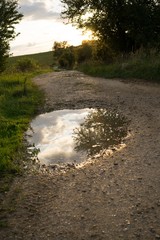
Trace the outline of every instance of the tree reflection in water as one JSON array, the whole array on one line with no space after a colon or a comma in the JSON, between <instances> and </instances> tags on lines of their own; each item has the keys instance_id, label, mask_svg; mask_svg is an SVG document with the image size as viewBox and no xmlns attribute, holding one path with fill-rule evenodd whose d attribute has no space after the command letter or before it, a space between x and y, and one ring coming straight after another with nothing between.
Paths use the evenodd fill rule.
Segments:
<instances>
[{"instance_id":1,"label":"tree reflection in water","mask_svg":"<svg viewBox=\"0 0 160 240\"><path fill-rule=\"evenodd\" d=\"M87 152L88 156L91 156L95 154L100 152L100 150L107 149L121 143L124 138L127 134L127 130L128 120L123 116L114 111L108 111L104 109L93 109L95 110L91 110L91 111L85 119L84 123L81 124L79 128L75 128L73 131L73 137L75 144L75 150L78 151L83 151Z\"/></svg>"}]
</instances>

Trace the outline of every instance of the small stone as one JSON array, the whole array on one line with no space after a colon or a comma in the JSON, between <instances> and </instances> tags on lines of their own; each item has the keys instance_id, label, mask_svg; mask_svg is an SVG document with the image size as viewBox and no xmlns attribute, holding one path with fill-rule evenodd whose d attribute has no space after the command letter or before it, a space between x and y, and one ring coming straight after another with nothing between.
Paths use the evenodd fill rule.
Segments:
<instances>
[{"instance_id":1,"label":"small stone","mask_svg":"<svg viewBox=\"0 0 160 240\"><path fill-rule=\"evenodd\" d=\"M67 166L69 168L75 168L75 164L74 163L70 164L72 163L68 163Z\"/></svg>"},{"instance_id":2,"label":"small stone","mask_svg":"<svg viewBox=\"0 0 160 240\"><path fill-rule=\"evenodd\" d=\"M155 233L155 229L152 227L151 226L150 231L153 233Z\"/></svg>"},{"instance_id":3,"label":"small stone","mask_svg":"<svg viewBox=\"0 0 160 240\"><path fill-rule=\"evenodd\" d=\"M49 167L55 170L56 169L59 167L55 164L50 164Z\"/></svg>"},{"instance_id":4,"label":"small stone","mask_svg":"<svg viewBox=\"0 0 160 240\"><path fill-rule=\"evenodd\" d=\"M158 239L160 239L160 235L156 234L155 238Z\"/></svg>"},{"instance_id":5,"label":"small stone","mask_svg":"<svg viewBox=\"0 0 160 240\"><path fill-rule=\"evenodd\" d=\"M129 225L130 225L130 221L128 220L126 220L126 224Z\"/></svg>"},{"instance_id":6,"label":"small stone","mask_svg":"<svg viewBox=\"0 0 160 240\"><path fill-rule=\"evenodd\" d=\"M123 230L124 232L128 231L128 228L124 228Z\"/></svg>"},{"instance_id":7,"label":"small stone","mask_svg":"<svg viewBox=\"0 0 160 240\"><path fill-rule=\"evenodd\" d=\"M123 238L123 235L119 235L119 238Z\"/></svg>"},{"instance_id":8,"label":"small stone","mask_svg":"<svg viewBox=\"0 0 160 240\"><path fill-rule=\"evenodd\" d=\"M118 162L114 162L114 165L117 166L118 164Z\"/></svg>"},{"instance_id":9,"label":"small stone","mask_svg":"<svg viewBox=\"0 0 160 240\"><path fill-rule=\"evenodd\" d=\"M160 206L160 199L157 203L157 206Z\"/></svg>"}]
</instances>

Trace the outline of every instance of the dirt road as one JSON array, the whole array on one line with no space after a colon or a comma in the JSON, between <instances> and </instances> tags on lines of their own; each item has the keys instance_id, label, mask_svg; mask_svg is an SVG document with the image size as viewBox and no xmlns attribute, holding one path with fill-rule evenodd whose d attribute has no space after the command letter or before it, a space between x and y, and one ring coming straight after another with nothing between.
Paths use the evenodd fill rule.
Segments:
<instances>
[{"instance_id":1,"label":"dirt road","mask_svg":"<svg viewBox=\"0 0 160 240\"><path fill-rule=\"evenodd\" d=\"M75 71L65 71L63 72L57 72L39 76L34 79L36 84L45 91L46 97L46 102L41 112L62 109L69 109L91 107L111 108L116 109L124 114L127 118L131 120L129 128L130 132L130 136L126 141L126 148L116 152L111 156L106 157L84 167L79 169L71 169L64 173L55 171L52 175L37 173L31 173L16 179L11 190L6 196L4 202L4 206L12 206L13 210L8 213L8 227L1 230L0 239L7 240L19 239L28 240L115 240L119 239L126 240L143 239L147 240L160 239L160 85L147 83L140 83L133 81L110 80L90 77Z\"/></svg>"}]
</instances>

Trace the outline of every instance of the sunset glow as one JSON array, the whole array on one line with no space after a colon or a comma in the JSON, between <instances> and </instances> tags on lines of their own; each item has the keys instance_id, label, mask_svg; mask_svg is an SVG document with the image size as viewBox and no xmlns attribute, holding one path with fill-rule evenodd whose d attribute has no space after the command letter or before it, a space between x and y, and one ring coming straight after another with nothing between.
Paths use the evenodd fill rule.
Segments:
<instances>
[{"instance_id":1,"label":"sunset glow","mask_svg":"<svg viewBox=\"0 0 160 240\"><path fill-rule=\"evenodd\" d=\"M83 40L91 39L91 32L84 33L80 30L76 29L76 28L69 24L64 24L62 18L61 20L60 14L62 7L59 0L54 1L46 0L48 1L42 0L20 0L20 10L24 15L23 19L16 27L16 32L20 33L11 43L11 53L14 55L21 55L35 53L40 52L51 51L54 41L67 41L71 45L80 45Z\"/></svg>"}]
</instances>

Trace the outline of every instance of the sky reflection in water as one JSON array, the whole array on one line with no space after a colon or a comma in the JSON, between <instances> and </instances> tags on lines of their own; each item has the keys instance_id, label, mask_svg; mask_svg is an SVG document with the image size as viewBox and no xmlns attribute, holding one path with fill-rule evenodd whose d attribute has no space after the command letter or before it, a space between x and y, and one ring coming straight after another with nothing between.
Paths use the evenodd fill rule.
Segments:
<instances>
[{"instance_id":1,"label":"sky reflection in water","mask_svg":"<svg viewBox=\"0 0 160 240\"><path fill-rule=\"evenodd\" d=\"M31 126L33 130L32 136L27 138L30 144L34 144L36 148L40 149L38 156L41 163L47 165L51 164L74 163L80 163L86 160L87 156L91 156L99 152L100 150L109 148L111 146L121 143L121 139L127 135L127 123L126 119L115 112L111 112L104 109L89 109L85 109L75 110L61 110L39 115L39 116L32 121Z\"/></svg>"},{"instance_id":2,"label":"sky reflection in water","mask_svg":"<svg viewBox=\"0 0 160 240\"><path fill-rule=\"evenodd\" d=\"M83 122L85 117L88 115L89 109L82 109L78 110L61 110L39 115L39 116L34 119L31 124L33 131L32 137L27 138L30 144L35 144L36 148L40 149L38 156L41 163L47 165L57 163L71 163L75 161L79 163L84 160L86 154L78 153L74 150L74 141L72 136L73 130L77 127Z\"/></svg>"}]
</instances>

